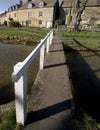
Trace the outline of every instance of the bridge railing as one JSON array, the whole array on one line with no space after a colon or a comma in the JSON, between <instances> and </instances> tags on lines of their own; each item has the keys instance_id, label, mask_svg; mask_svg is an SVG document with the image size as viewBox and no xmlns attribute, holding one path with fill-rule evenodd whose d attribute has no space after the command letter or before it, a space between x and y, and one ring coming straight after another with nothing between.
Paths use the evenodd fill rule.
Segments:
<instances>
[{"instance_id":1,"label":"bridge railing","mask_svg":"<svg viewBox=\"0 0 100 130\"><path fill-rule=\"evenodd\" d=\"M50 52L49 51L49 47L51 43L52 45L53 33L53 28L46 36L45 38L41 40L41 41L38 45L29 55L23 62L18 62L14 67L14 69L12 75L12 82L14 82L15 93L15 97L16 113L16 119L17 123L20 123L24 125L25 122L27 117L27 70L29 66L33 61L37 54L40 52L40 69L43 69L44 61L44 57L45 49L46 47L46 53Z\"/></svg>"}]
</instances>

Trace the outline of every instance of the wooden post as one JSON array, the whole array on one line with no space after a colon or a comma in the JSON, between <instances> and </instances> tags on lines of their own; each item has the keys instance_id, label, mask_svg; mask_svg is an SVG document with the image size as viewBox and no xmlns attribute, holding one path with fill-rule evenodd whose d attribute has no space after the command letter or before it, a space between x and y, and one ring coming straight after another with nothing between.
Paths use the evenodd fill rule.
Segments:
<instances>
[{"instance_id":1,"label":"wooden post","mask_svg":"<svg viewBox=\"0 0 100 130\"><path fill-rule=\"evenodd\" d=\"M15 91L15 97L16 111L16 119L17 123L20 123L24 125L25 121L26 121L27 113L27 72L25 69L24 73L17 82L14 83ZM18 64L14 66L14 71L17 71L21 65L23 63L19 62Z\"/></svg>"}]
</instances>

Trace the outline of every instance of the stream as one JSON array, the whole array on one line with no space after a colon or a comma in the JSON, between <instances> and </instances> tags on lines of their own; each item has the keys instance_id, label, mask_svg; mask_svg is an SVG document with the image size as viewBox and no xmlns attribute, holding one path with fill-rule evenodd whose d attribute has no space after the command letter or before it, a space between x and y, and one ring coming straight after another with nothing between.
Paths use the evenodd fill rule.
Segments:
<instances>
[{"instance_id":1,"label":"stream","mask_svg":"<svg viewBox=\"0 0 100 130\"><path fill-rule=\"evenodd\" d=\"M13 44L15 45L11 44L0 43L0 105L3 104L10 102L10 101L14 100L14 86L11 80L11 75L13 71L13 66L17 63L23 61L30 53L34 48L36 46L29 45ZM28 92L29 92L31 88L36 75L38 70L38 58L36 57L35 61L35 65L33 62L29 70L28 71Z\"/></svg>"}]
</instances>

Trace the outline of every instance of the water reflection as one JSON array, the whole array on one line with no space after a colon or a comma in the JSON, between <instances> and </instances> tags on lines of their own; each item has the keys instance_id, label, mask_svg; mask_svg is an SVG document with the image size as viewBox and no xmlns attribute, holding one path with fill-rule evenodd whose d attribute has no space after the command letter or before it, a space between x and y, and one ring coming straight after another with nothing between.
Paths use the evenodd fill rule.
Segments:
<instances>
[{"instance_id":1,"label":"water reflection","mask_svg":"<svg viewBox=\"0 0 100 130\"><path fill-rule=\"evenodd\" d=\"M12 100L14 100L14 89L13 85L11 81L11 75L13 71L13 67L16 63L20 61L20 62L24 60L34 48L34 46L22 45L16 45L8 44L0 43L0 104L6 103ZM34 64L32 64L30 69L28 71L28 75L29 77L28 88L29 86L28 90L30 90L30 84L31 86L33 82L32 82L36 75L38 69L37 65L38 67L38 57L35 62L35 66Z\"/></svg>"}]
</instances>

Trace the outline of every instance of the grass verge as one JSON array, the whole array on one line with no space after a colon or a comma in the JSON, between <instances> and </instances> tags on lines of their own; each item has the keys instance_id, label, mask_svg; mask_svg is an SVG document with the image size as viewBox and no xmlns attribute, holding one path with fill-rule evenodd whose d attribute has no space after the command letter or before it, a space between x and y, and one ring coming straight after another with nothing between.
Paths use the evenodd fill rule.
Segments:
<instances>
[{"instance_id":1,"label":"grass verge","mask_svg":"<svg viewBox=\"0 0 100 130\"><path fill-rule=\"evenodd\" d=\"M65 44L72 47L73 46L74 47L78 47L79 49L79 47L83 49L89 49L90 48L91 49L100 50L100 32L85 31L77 32L68 32L65 30L58 30L57 33L58 36L62 38L63 38L64 44Z\"/></svg>"},{"instance_id":2,"label":"grass verge","mask_svg":"<svg viewBox=\"0 0 100 130\"><path fill-rule=\"evenodd\" d=\"M68 32L67 30L59 30L57 31L57 35L58 35L62 37L84 37L91 38L89 37L94 38L92 37L99 38L100 36L100 32L88 31L72 32Z\"/></svg>"},{"instance_id":3,"label":"grass verge","mask_svg":"<svg viewBox=\"0 0 100 130\"><path fill-rule=\"evenodd\" d=\"M72 130L100 130L100 123L97 123L95 119L94 119L89 115L85 112L84 111L83 109L76 105L75 110L75 116L73 120L71 122L72 126Z\"/></svg>"},{"instance_id":4,"label":"grass verge","mask_svg":"<svg viewBox=\"0 0 100 130\"><path fill-rule=\"evenodd\" d=\"M8 111L2 114L0 114L0 130L22 130L23 126L20 124L16 124L16 117L15 110L11 110L9 111Z\"/></svg>"},{"instance_id":5,"label":"grass verge","mask_svg":"<svg viewBox=\"0 0 100 130\"><path fill-rule=\"evenodd\" d=\"M72 47L76 47L83 48L90 50L92 47L95 51L98 48L100 48L100 40L99 35L100 37L100 32L89 32L85 31L76 33L77 32L68 32L64 30L59 30L61 31L57 31L57 35L61 37L62 37L62 38L64 41L64 48L68 47L66 46ZM75 107L74 116L72 120L71 121L72 130L100 130L100 123L99 123L88 114L80 107L77 104L79 103L75 102ZM76 49L78 48L74 48Z\"/></svg>"}]
</instances>

